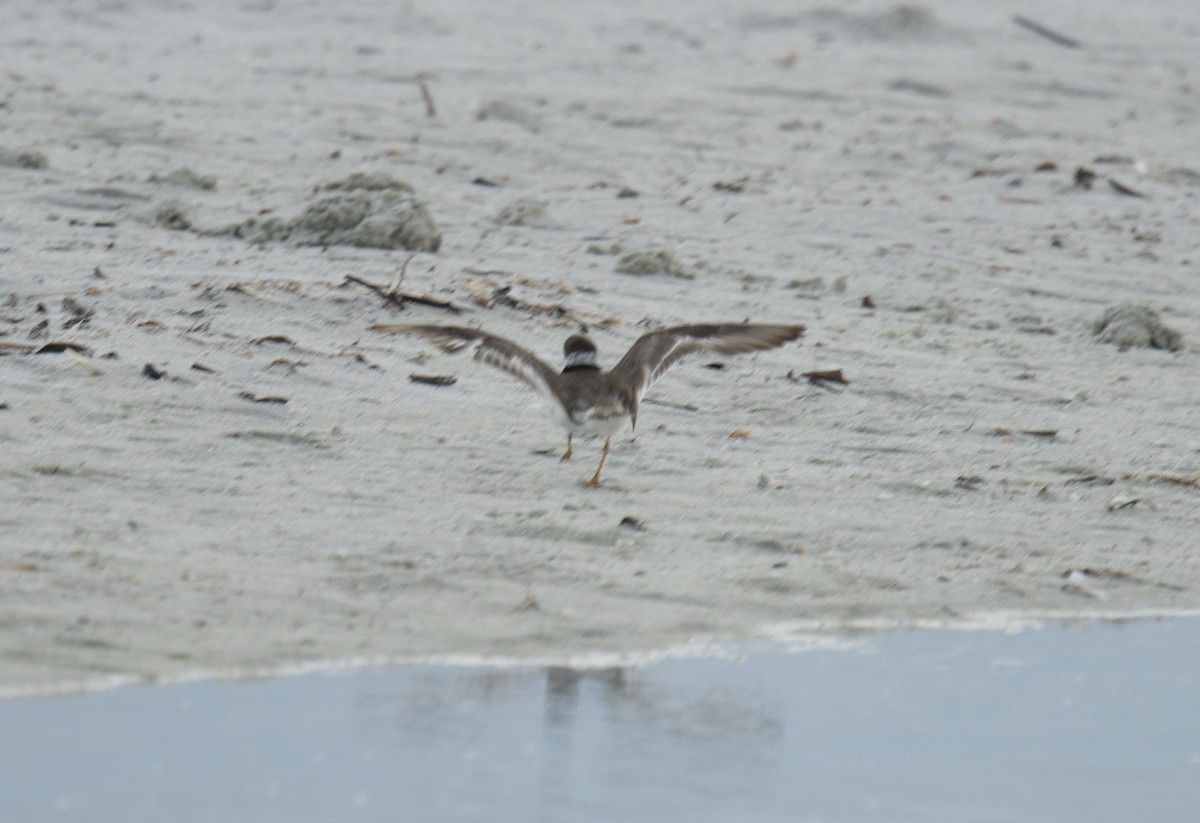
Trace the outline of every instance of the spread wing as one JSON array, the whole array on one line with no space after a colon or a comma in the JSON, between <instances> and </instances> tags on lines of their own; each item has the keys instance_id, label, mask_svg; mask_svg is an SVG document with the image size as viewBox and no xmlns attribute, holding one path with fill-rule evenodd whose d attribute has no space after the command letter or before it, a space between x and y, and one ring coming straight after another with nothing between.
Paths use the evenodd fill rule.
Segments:
<instances>
[{"instance_id":1,"label":"spread wing","mask_svg":"<svg viewBox=\"0 0 1200 823\"><path fill-rule=\"evenodd\" d=\"M646 392L670 367L689 354L703 352L732 355L774 348L803 336L806 327L799 325L761 324L697 324L679 326L648 333L637 340L611 372L618 383L631 388L631 419L636 424L638 404Z\"/></svg>"},{"instance_id":2,"label":"spread wing","mask_svg":"<svg viewBox=\"0 0 1200 823\"><path fill-rule=\"evenodd\" d=\"M369 327L373 330L388 333L416 335L429 341L445 352L455 354L471 347L475 360L497 368L519 379L548 400L554 400L553 386L558 376L555 371L532 353L508 339L486 333L477 329L454 326L395 324L379 324Z\"/></svg>"}]
</instances>

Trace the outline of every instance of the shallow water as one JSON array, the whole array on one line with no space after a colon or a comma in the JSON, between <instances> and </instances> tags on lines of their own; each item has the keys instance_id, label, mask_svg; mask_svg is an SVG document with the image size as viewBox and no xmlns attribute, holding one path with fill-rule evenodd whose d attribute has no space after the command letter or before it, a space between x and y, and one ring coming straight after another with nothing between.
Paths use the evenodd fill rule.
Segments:
<instances>
[{"instance_id":1,"label":"shallow water","mask_svg":"<svg viewBox=\"0 0 1200 823\"><path fill-rule=\"evenodd\" d=\"M734 658L669 659L629 669L508 668L415 666L296 676L257 682L206 681L170 686L129 686L91 695L0 702L0 821L323 821L327 820L650 821L1189 821L1200 813L1200 619L1052 626L1018 632L940 631L880 634L788 651L778 644L731 647Z\"/></svg>"}]
</instances>

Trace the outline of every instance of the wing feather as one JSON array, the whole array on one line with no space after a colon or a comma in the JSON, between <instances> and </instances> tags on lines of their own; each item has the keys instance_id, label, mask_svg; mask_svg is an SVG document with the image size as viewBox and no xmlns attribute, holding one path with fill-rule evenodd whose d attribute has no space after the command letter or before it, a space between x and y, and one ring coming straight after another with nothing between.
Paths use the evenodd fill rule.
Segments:
<instances>
[{"instance_id":1,"label":"wing feather","mask_svg":"<svg viewBox=\"0 0 1200 823\"><path fill-rule=\"evenodd\" d=\"M648 333L637 340L611 372L621 385L631 386L635 407L652 385L660 379L671 366L690 354L704 351L729 355L745 353L774 348L801 337L806 329L801 325L765 324L695 324L674 327Z\"/></svg>"},{"instance_id":2,"label":"wing feather","mask_svg":"<svg viewBox=\"0 0 1200 823\"><path fill-rule=\"evenodd\" d=\"M447 353L458 353L468 348L473 348L473 359L503 371L520 380L547 399L554 400L553 387L558 376L556 372L535 355L517 344L505 338L467 327L455 326L397 324L378 324L369 327L373 330L387 333L415 335L425 339Z\"/></svg>"}]
</instances>

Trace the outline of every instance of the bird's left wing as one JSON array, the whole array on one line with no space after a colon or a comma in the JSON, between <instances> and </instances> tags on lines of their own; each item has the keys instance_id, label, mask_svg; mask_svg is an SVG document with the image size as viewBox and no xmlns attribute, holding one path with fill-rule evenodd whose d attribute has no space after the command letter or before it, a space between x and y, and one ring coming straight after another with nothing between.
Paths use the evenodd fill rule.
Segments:
<instances>
[{"instance_id":1,"label":"bird's left wing","mask_svg":"<svg viewBox=\"0 0 1200 823\"><path fill-rule=\"evenodd\" d=\"M774 348L804 335L805 327L801 325L761 324L693 324L674 327L648 333L637 340L611 373L621 385L629 386L631 391L630 404L632 422L636 425L638 404L646 392L670 367L689 354L706 351L722 354L737 354Z\"/></svg>"}]
</instances>

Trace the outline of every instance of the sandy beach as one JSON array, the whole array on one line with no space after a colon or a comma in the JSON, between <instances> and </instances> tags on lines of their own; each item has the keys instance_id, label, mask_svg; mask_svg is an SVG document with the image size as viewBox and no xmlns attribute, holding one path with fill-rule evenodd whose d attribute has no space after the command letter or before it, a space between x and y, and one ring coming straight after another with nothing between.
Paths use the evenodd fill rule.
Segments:
<instances>
[{"instance_id":1,"label":"sandy beach","mask_svg":"<svg viewBox=\"0 0 1200 823\"><path fill-rule=\"evenodd\" d=\"M606 662L772 632L824 632L1060 617L1169 615L1200 612L1200 215L1200 16L1191 0L1138 3L719 3L255 2L15 3L0 38L0 696L352 662L482 659ZM644 400L636 431L617 435L599 489L584 488L602 444L577 440L573 462L558 461L566 439L536 395L503 374L414 339L371 331L375 323L457 323L509 336L558 365L564 338L586 326L610 366L640 334L665 325L710 320L806 324L804 340L751 356L694 358L674 367ZM347 276L388 289L427 299L397 307Z\"/></svg>"}]
</instances>

